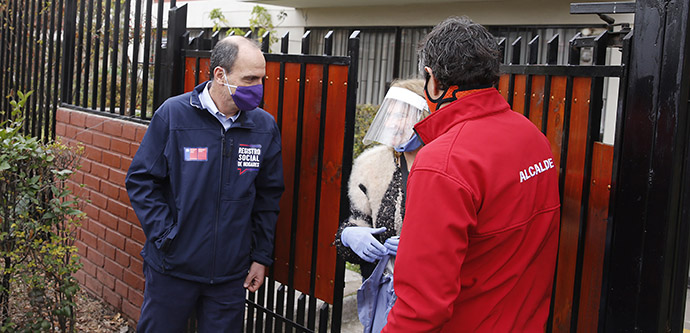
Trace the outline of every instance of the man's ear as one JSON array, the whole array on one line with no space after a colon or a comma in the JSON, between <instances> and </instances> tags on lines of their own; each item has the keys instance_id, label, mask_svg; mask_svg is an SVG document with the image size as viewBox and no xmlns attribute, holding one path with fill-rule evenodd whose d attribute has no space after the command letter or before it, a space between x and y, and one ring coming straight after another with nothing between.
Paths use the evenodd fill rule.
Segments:
<instances>
[{"instance_id":1,"label":"man's ear","mask_svg":"<svg viewBox=\"0 0 690 333\"><path fill-rule=\"evenodd\" d=\"M218 66L213 69L213 74L212 78L214 82L216 82L221 83L219 84L225 83L224 71L223 70L220 66Z\"/></svg>"},{"instance_id":2,"label":"man's ear","mask_svg":"<svg viewBox=\"0 0 690 333\"><path fill-rule=\"evenodd\" d=\"M439 89L439 86L438 81L434 74L432 69L429 67L425 67L425 70L429 76L429 79L427 85L427 89L429 94L432 99L436 99L439 98L442 93L441 89Z\"/></svg>"}]
</instances>

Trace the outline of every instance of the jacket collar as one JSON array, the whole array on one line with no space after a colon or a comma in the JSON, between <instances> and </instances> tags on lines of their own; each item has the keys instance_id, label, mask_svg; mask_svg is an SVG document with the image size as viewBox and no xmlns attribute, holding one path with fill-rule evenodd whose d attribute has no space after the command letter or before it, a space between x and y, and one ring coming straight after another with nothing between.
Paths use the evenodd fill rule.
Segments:
<instances>
[{"instance_id":1,"label":"jacket collar","mask_svg":"<svg viewBox=\"0 0 690 333\"><path fill-rule=\"evenodd\" d=\"M199 97L207 85L211 81L205 81L194 88L190 93L189 103L193 107L206 113L210 115L210 113L202 107L202 104ZM249 117L248 113L253 112L253 111L246 111L240 112L239 117L235 120L230 128L254 128L255 124L253 120Z\"/></svg>"},{"instance_id":2,"label":"jacket collar","mask_svg":"<svg viewBox=\"0 0 690 333\"><path fill-rule=\"evenodd\" d=\"M483 117L491 114L510 110L510 106L494 87L480 90L460 98L428 116L414 126L415 131L426 145L458 124L471 119Z\"/></svg>"}]
</instances>

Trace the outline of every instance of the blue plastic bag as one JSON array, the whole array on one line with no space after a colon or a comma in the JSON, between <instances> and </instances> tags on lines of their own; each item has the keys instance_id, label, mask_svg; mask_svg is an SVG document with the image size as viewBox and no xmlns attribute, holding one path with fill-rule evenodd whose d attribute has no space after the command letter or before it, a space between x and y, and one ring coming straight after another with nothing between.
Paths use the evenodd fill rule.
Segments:
<instances>
[{"instance_id":1,"label":"blue plastic bag","mask_svg":"<svg viewBox=\"0 0 690 333\"><path fill-rule=\"evenodd\" d=\"M379 262L370 276L363 283L357 292L357 296L358 314L360 321L364 327L364 333L379 333L386 324L388 314L397 298L394 291L393 282L393 273L387 273L385 269L390 258L387 254Z\"/></svg>"}]
</instances>

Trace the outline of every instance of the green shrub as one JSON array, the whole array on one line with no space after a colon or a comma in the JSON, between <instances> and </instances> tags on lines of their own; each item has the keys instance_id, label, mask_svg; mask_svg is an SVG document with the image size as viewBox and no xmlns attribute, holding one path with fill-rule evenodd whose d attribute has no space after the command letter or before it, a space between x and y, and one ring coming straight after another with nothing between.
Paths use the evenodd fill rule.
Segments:
<instances>
[{"instance_id":1,"label":"green shrub","mask_svg":"<svg viewBox=\"0 0 690 333\"><path fill-rule=\"evenodd\" d=\"M355 159L359 154L371 145L364 145L362 141L370 125L373 120L375 115L379 108L379 105L363 104L358 104L356 110L355 129L353 151L353 159Z\"/></svg>"},{"instance_id":2,"label":"green shrub","mask_svg":"<svg viewBox=\"0 0 690 333\"><path fill-rule=\"evenodd\" d=\"M66 182L74 170L81 153L56 142L48 144L22 134L21 110L30 94L18 93L19 101L11 101L13 109L10 119L0 124L0 310L1 332L74 331L75 318L74 299L79 287L73 275L80 267L74 244L76 227L84 215L78 208L78 200L66 186Z\"/></svg>"}]
</instances>

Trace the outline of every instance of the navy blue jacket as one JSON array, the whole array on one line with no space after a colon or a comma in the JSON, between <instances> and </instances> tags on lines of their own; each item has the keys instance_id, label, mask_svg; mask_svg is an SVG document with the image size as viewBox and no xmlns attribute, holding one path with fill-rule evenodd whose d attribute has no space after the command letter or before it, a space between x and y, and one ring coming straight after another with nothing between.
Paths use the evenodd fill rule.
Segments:
<instances>
[{"instance_id":1,"label":"navy blue jacket","mask_svg":"<svg viewBox=\"0 0 690 333\"><path fill-rule=\"evenodd\" d=\"M271 266L275 228L281 195L284 190L280 134L272 115L261 109L243 111L227 132L217 119L201 106L199 95L207 83L203 83L190 92L167 99L155 113L127 174L126 185L130 199L147 239L141 253L146 263L159 272L185 279L206 283L220 283L246 276L251 261Z\"/></svg>"}]
</instances>

